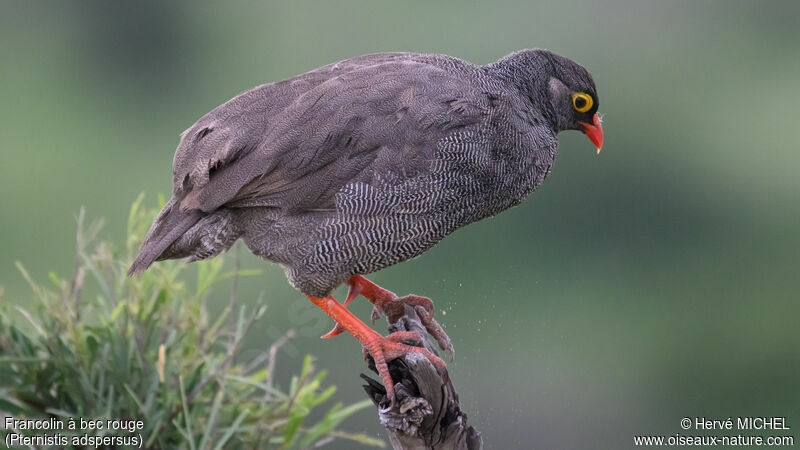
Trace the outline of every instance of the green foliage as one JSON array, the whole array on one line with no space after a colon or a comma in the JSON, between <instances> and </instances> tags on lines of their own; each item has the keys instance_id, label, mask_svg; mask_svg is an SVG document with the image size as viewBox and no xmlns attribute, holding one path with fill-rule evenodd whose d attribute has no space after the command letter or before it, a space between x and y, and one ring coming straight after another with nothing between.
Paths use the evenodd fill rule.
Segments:
<instances>
[{"instance_id":1,"label":"green foliage","mask_svg":"<svg viewBox=\"0 0 800 450\"><path fill-rule=\"evenodd\" d=\"M308 423L309 413L334 395L335 387L323 387L324 372L314 370L311 357L306 357L299 375L293 378L289 392L274 387L272 378L279 341L253 360L239 361L237 357L243 338L267 308L260 299L253 307L238 303L235 281L241 276L254 274L226 268L221 257L197 264L197 283L192 289L186 281L187 264L176 262L160 263L139 277L129 278L124 275L155 212L142 209L142 195L131 207L127 241L121 252L106 243L93 244L100 225L83 226L83 214L79 215L78 246L75 273L70 280L51 273L47 285L36 283L19 263L18 267L31 286L41 311L35 315L17 307L14 321L7 305L0 306L0 413L19 419L31 418L142 419L144 427L140 432L146 448L306 448L334 439L346 439L383 447L382 441L335 430L343 420L357 410L369 406L369 400L345 407L338 403L328 409L316 423ZM223 313L211 319L204 304L216 283L233 278L233 289ZM111 430L89 432L98 436L115 435ZM82 434L88 430L63 431L63 435ZM87 292L98 292L91 300Z\"/></svg>"}]
</instances>

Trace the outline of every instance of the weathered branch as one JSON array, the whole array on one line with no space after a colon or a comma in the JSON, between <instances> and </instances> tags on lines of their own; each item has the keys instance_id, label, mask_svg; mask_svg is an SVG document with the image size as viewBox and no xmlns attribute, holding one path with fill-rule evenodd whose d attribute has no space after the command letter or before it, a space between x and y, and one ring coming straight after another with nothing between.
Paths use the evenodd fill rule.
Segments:
<instances>
[{"instance_id":1,"label":"weathered branch","mask_svg":"<svg viewBox=\"0 0 800 450\"><path fill-rule=\"evenodd\" d=\"M360 375L368 383L363 387L378 408L379 421L386 428L390 443L394 449L446 449L473 450L482 448L482 440L479 432L467 424L467 415L460 409L458 396L447 373L439 374L431 362L423 354L411 353L404 358L392 361L388 364L390 372L395 384L396 405L390 409L384 386L366 375ZM389 324L389 331L412 331L424 337L425 347L430 351L435 351L428 339L426 331L414 309L407 305L403 316L396 322ZM376 372L373 360L369 358L370 369Z\"/></svg>"}]
</instances>

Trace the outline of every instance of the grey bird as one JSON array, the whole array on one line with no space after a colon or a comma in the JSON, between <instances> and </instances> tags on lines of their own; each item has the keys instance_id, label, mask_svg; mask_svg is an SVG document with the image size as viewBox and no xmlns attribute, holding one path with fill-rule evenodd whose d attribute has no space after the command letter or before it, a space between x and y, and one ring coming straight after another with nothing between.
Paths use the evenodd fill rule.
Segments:
<instances>
[{"instance_id":1,"label":"grey bird","mask_svg":"<svg viewBox=\"0 0 800 450\"><path fill-rule=\"evenodd\" d=\"M592 76L579 64L546 50L519 51L483 67L441 54L387 53L366 55L327 65L287 80L258 86L211 110L182 134L173 161L173 194L148 231L130 274L146 270L154 261L181 258L199 260L214 257L240 238L254 254L283 266L289 282L334 319L336 325L326 338L348 330L373 358L391 399L395 396L386 362L412 352L424 353L442 371L445 365L435 354L416 346L421 338L413 333L395 333L383 338L345 308L359 293L374 303L373 319L383 313L396 318L408 303L416 309L442 349L453 350L445 334L434 319L431 299L412 295L400 297L368 281L362 276L421 254L456 229L519 204L545 180L555 160L560 130L582 130L600 150L603 136L597 112L598 98ZM343 282L351 288L343 305L329 295Z\"/></svg>"}]
</instances>

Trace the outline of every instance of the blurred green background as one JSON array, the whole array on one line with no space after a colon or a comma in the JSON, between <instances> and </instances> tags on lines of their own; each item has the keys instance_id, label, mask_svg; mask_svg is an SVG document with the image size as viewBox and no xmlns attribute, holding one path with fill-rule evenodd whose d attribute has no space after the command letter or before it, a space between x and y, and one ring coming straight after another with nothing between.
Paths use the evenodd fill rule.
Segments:
<instances>
[{"instance_id":1,"label":"blurred green background","mask_svg":"<svg viewBox=\"0 0 800 450\"><path fill-rule=\"evenodd\" d=\"M583 63L594 75L604 116L605 146L599 157L583 134L562 133L558 162L546 183L522 206L459 231L421 257L375 274L372 279L394 291L431 296L456 347L456 360L448 366L471 422L483 433L487 448L627 448L635 434L693 434L678 427L681 417L786 416L794 434L800 427L800 175L800 147L797 140L800 98L800 2L528 2L155 2L1 2L0 15L0 278L7 301L26 303L32 295L12 264L19 259L42 280L50 269L67 275L73 263L75 213L84 205L90 217L106 218L105 236L120 241L130 203L143 190L154 207L156 195L171 190L171 160L180 133L210 109L251 86L290 77L327 63L366 53L396 50L446 53L483 65L521 48L544 47ZM290 327L300 334L281 355L287 375L298 368L303 354L313 353L339 389L337 397L350 402L360 399L361 350L349 336L320 342L331 321L286 283L282 271L247 254L242 264L264 269L264 276L243 280L242 297L254 299L263 290L270 304L266 320L248 345L254 355ZM384 436L373 411L363 411L344 428ZM364 319L370 314L367 302L360 299L353 308Z\"/></svg>"}]
</instances>

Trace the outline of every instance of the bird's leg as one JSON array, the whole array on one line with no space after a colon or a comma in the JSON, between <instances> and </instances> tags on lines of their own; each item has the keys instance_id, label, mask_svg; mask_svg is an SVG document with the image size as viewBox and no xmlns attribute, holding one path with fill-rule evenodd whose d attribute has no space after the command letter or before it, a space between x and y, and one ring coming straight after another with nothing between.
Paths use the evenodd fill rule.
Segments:
<instances>
[{"instance_id":1,"label":"bird's leg","mask_svg":"<svg viewBox=\"0 0 800 450\"><path fill-rule=\"evenodd\" d=\"M438 357L424 348L406 344L406 342L414 344L421 344L421 337L412 332L396 332L384 337L377 333L351 313L341 304L332 297L320 298L308 296L311 301L322 309L342 327L357 339L361 343L365 350L373 359L386 388L387 396L394 404L394 388L388 367L387 362L404 356L409 353L419 353L427 357L440 372L444 371L446 367L445 363Z\"/></svg>"},{"instance_id":2,"label":"bird's leg","mask_svg":"<svg viewBox=\"0 0 800 450\"><path fill-rule=\"evenodd\" d=\"M440 348L448 353L452 361L454 352L453 347L449 338L441 326L433 317L434 311L432 300L426 297L411 295L399 297L394 293L379 286L360 275L355 275L347 280L349 290L344 304L345 308L357 295L362 295L374 305L372 316L372 324L383 315L386 315L390 323L394 323L405 314L405 305L413 306L427 331L437 342ZM340 334L343 330L338 323L331 331L322 337L327 338Z\"/></svg>"},{"instance_id":3,"label":"bird's leg","mask_svg":"<svg viewBox=\"0 0 800 450\"><path fill-rule=\"evenodd\" d=\"M327 339L338 335L345 331L343 327L337 322L333 329L332 329L320 338ZM346 308L353 300L358 294L358 292L354 290L352 286L348 290L347 296L343 305ZM374 318L373 320L373 326L374 324Z\"/></svg>"}]
</instances>

